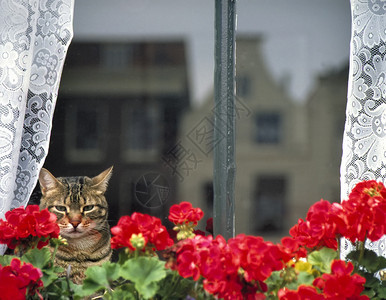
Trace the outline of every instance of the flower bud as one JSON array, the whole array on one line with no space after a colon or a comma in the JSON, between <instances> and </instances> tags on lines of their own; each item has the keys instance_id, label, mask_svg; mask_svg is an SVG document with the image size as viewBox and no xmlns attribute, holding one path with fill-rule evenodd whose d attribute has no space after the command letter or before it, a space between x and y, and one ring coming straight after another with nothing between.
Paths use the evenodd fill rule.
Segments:
<instances>
[{"instance_id":1,"label":"flower bud","mask_svg":"<svg viewBox=\"0 0 386 300\"><path fill-rule=\"evenodd\" d=\"M146 243L146 241L142 234L143 233L138 233L140 234L132 234L131 239L130 237L130 242L133 247L137 250L141 250L145 247Z\"/></svg>"}]
</instances>

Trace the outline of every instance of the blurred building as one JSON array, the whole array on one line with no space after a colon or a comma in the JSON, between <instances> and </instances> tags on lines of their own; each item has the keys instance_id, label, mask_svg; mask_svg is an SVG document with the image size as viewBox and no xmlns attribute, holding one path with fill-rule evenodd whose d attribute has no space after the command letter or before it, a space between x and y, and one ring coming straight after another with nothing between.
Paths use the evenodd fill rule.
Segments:
<instances>
[{"instance_id":1,"label":"blurred building","mask_svg":"<svg viewBox=\"0 0 386 300\"><path fill-rule=\"evenodd\" d=\"M185 43L177 40L159 42L149 40L128 42L73 42L70 47L63 73L54 119L49 153L44 166L56 176L96 175L113 164L114 172L107 192L110 208L110 220L113 225L120 216L137 211L151 214L164 219L170 206L176 202L189 201L203 209L207 218L211 217L213 202L213 148L216 143L213 136L214 101L211 95L201 107L189 110L190 105ZM306 104L295 102L287 95L288 79L285 75L279 84L272 79L263 59L261 47L264 39L254 36L241 36L237 38L236 157L236 233L260 234L268 239L276 240L287 234L298 218L304 218L310 205L322 198L332 201L339 201L339 172L347 90L347 68L321 76Z\"/></svg>"},{"instance_id":2,"label":"blurred building","mask_svg":"<svg viewBox=\"0 0 386 300\"><path fill-rule=\"evenodd\" d=\"M56 105L49 154L44 166L56 176L73 176L80 175L95 176L110 166L114 165L113 175L107 193L110 206L110 218L113 224L120 216L137 211L141 211L162 217L167 210L166 201L170 204L175 202L174 176L169 177L162 158L167 151L176 144L181 113L190 106L185 43L179 40L162 41L104 42L74 42L70 45L62 77L58 100Z\"/></svg>"},{"instance_id":3,"label":"blurred building","mask_svg":"<svg viewBox=\"0 0 386 300\"><path fill-rule=\"evenodd\" d=\"M314 91L307 103L299 104L290 99L286 90L287 82L276 84L270 75L264 63L261 49L262 37L237 37L236 78L237 95L236 100L236 182L235 195L236 207L236 233L256 234L275 240L288 234L288 229L296 223L298 218L304 218L310 205L322 198L332 201L339 201L339 173L347 89L348 69L320 77ZM202 107L196 110L192 110L185 114L182 125L180 140L184 148L195 154L197 163L195 169L185 175L178 186L178 201L189 201L203 209L210 218L213 204L213 147L217 142L210 133L214 125L213 96L210 96ZM291 79L283 77L286 81Z\"/></svg>"}]
</instances>

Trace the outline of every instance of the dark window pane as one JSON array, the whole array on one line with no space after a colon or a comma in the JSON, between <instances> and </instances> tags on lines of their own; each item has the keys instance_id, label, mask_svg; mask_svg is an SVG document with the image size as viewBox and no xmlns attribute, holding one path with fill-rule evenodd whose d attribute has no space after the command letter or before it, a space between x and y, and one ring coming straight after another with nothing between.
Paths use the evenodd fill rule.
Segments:
<instances>
[{"instance_id":1,"label":"dark window pane","mask_svg":"<svg viewBox=\"0 0 386 300\"><path fill-rule=\"evenodd\" d=\"M214 196L213 183L211 180L210 182L206 182L203 187L204 193L204 199L206 200L206 204L211 210L213 207L213 200Z\"/></svg>"},{"instance_id":2,"label":"dark window pane","mask_svg":"<svg viewBox=\"0 0 386 300\"><path fill-rule=\"evenodd\" d=\"M160 157L162 129L160 115L160 106L155 102L142 100L142 102L134 103L131 101L126 104L122 112L122 134L123 150L122 154L127 161L144 160L152 161Z\"/></svg>"},{"instance_id":3,"label":"dark window pane","mask_svg":"<svg viewBox=\"0 0 386 300\"><path fill-rule=\"evenodd\" d=\"M282 142L282 121L281 116L277 113L261 113L256 116L256 142L263 144L277 144Z\"/></svg>"},{"instance_id":4,"label":"dark window pane","mask_svg":"<svg viewBox=\"0 0 386 300\"><path fill-rule=\"evenodd\" d=\"M256 223L256 228L259 233L279 232L283 229L284 209L286 194L286 181L284 176L263 176L258 179L256 195L256 207L254 219Z\"/></svg>"},{"instance_id":5,"label":"dark window pane","mask_svg":"<svg viewBox=\"0 0 386 300\"><path fill-rule=\"evenodd\" d=\"M249 96L251 91L251 82L250 77L249 77L245 75L243 76L237 76L236 79L236 93L238 97L240 97L244 98Z\"/></svg>"},{"instance_id":6,"label":"dark window pane","mask_svg":"<svg viewBox=\"0 0 386 300\"><path fill-rule=\"evenodd\" d=\"M153 107L142 106L138 106L132 107L128 110L128 114L126 118L126 122L127 128L125 138L127 147L134 149L138 149L147 150L155 148L157 143L159 134L158 130L157 113Z\"/></svg>"},{"instance_id":7,"label":"dark window pane","mask_svg":"<svg viewBox=\"0 0 386 300\"><path fill-rule=\"evenodd\" d=\"M100 53L101 49L99 43L81 43L77 42L79 43L74 43L70 44L66 59L65 68L76 68L90 66L96 66L100 64Z\"/></svg>"},{"instance_id":8,"label":"dark window pane","mask_svg":"<svg viewBox=\"0 0 386 300\"><path fill-rule=\"evenodd\" d=\"M87 108L79 108L76 112L77 131L76 138L76 145L75 143L77 149L93 149L98 147L98 138L98 134L97 115L97 111L91 107Z\"/></svg>"},{"instance_id":9,"label":"dark window pane","mask_svg":"<svg viewBox=\"0 0 386 300\"><path fill-rule=\"evenodd\" d=\"M113 44L107 44L102 46L101 50L101 63L105 68L114 70L118 69L119 70L134 66L133 65L133 47L128 44L115 43Z\"/></svg>"}]
</instances>

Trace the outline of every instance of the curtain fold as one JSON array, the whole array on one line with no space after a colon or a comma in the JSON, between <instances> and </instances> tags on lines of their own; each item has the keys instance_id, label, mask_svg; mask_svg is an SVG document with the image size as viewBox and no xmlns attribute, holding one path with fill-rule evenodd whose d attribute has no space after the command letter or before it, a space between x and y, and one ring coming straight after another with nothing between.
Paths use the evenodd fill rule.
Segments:
<instances>
[{"instance_id":1,"label":"curtain fold","mask_svg":"<svg viewBox=\"0 0 386 300\"><path fill-rule=\"evenodd\" d=\"M72 23L74 1L70 0L0 0L0 219L10 209L26 204L37 182L39 171L45 160L48 150L54 109L62 70L67 50L73 35Z\"/></svg>"},{"instance_id":2,"label":"curtain fold","mask_svg":"<svg viewBox=\"0 0 386 300\"><path fill-rule=\"evenodd\" d=\"M350 51L350 61L345 130L343 140L343 152L341 168L341 199L345 200L354 186L362 180L376 180L386 183L386 2L382 0L351 0L352 25ZM384 257L386 253L386 240L384 236L382 239L376 242L368 242L366 246ZM347 240L343 240L341 248L341 253L343 258L353 249L353 245Z\"/></svg>"}]
</instances>

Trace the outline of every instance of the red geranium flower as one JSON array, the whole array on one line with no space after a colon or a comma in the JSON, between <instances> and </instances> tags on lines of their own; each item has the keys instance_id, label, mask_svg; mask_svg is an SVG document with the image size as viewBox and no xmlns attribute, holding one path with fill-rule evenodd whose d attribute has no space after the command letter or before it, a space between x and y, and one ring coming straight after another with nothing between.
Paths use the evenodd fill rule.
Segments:
<instances>
[{"instance_id":1,"label":"red geranium flower","mask_svg":"<svg viewBox=\"0 0 386 300\"><path fill-rule=\"evenodd\" d=\"M182 202L179 204L172 205L169 212L169 220L175 224L178 225L178 224L191 223L195 224L193 225L197 225L198 221L202 218L204 214L202 210L199 208L193 208L191 203L187 202Z\"/></svg>"},{"instance_id":2,"label":"red geranium flower","mask_svg":"<svg viewBox=\"0 0 386 300\"><path fill-rule=\"evenodd\" d=\"M376 241L386 234L386 189L382 183L372 180L358 183L351 192L348 200L342 202L346 223L350 225L345 227L343 234L344 237L348 238L351 242L362 241L368 238L372 241Z\"/></svg>"},{"instance_id":3,"label":"red geranium flower","mask_svg":"<svg viewBox=\"0 0 386 300\"><path fill-rule=\"evenodd\" d=\"M33 295L38 294L39 298L43 299L40 294L39 291L43 286L41 279L43 275L40 269L36 268L30 263L23 263L23 265L19 259L14 258L11 262L10 266L0 266L0 289L2 292L0 299L19 300L26 299L26 293L32 296Z\"/></svg>"},{"instance_id":4,"label":"red geranium flower","mask_svg":"<svg viewBox=\"0 0 386 300\"><path fill-rule=\"evenodd\" d=\"M350 262L347 263L341 260L333 260L331 267L331 274L323 274L321 278L314 279L313 285L323 292L325 299L334 300L342 299L359 300L363 300L370 299L366 296L362 296L360 295L364 288L365 278L361 277L360 275L356 274L351 275L354 268L352 263Z\"/></svg>"},{"instance_id":5,"label":"red geranium flower","mask_svg":"<svg viewBox=\"0 0 386 300\"><path fill-rule=\"evenodd\" d=\"M51 213L46 209L40 210L38 205L30 205L25 208L21 207L15 209L11 211L6 212L5 217L6 220L0 220L0 243L6 244L9 248L13 249L21 244L25 248L37 246L39 249L48 244L50 238L59 238L60 227L56 223L56 218L55 214Z\"/></svg>"},{"instance_id":6,"label":"red geranium flower","mask_svg":"<svg viewBox=\"0 0 386 300\"><path fill-rule=\"evenodd\" d=\"M211 236L199 236L181 241L177 250L177 269L180 275L184 277L191 277L195 280L203 276L203 286L205 290L221 299L265 299L261 293L267 291L267 287L264 281L271 275L272 271L283 269L283 253L279 247L269 242L265 242L261 237L248 236L241 234L233 238L229 239L228 244L223 237L219 235L215 239Z\"/></svg>"},{"instance_id":7,"label":"red geranium flower","mask_svg":"<svg viewBox=\"0 0 386 300\"><path fill-rule=\"evenodd\" d=\"M297 260L300 258L308 256L307 255L307 250L302 246L300 244L295 238L291 237L283 237L281 240L281 244L278 245L280 248L283 254L283 262L287 262L293 258Z\"/></svg>"},{"instance_id":8,"label":"red geranium flower","mask_svg":"<svg viewBox=\"0 0 386 300\"><path fill-rule=\"evenodd\" d=\"M312 249L315 248L327 247L336 250L337 248L337 236L339 236L346 226L345 220L342 216L342 206L337 203L332 204L327 201L322 199L310 207L305 220L301 219L298 220L298 224L294 226L290 229L290 234L301 246L305 246Z\"/></svg>"},{"instance_id":9,"label":"red geranium flower","mask_svg":"<svg viewBox=\"0 0 386 300\"><path fill-rule=\"evenodd\" d=\"M114 235L111 239L111 246L116 249L123 247L127 247L134 251L135 247L131 244L130 240L133 234L137 235L141 233L145 241L145 246L149 243L151 248L154 248L158 250L163 250L167 247L172 245L173 241L170 237L166 228L161 223L160 219L152 216L135 212L130 216L124 216L119 219L117 226L112 227L110 232Z\"/></svg>"},{"instance_id":10,"label":"red geranium flower","mask_svg":"<svg viewBox=\"0 0 386 300\"><path fill-rule=\"evenodd\" d=\"M198 253L194 251L184 251L178 257L178 271L181 276L185 278L187 278L191 277L196 281L198 280L201 274L200 273L200 267L199 269L200 261L200 257Z\"/></svg>"},{"instance_id":11,"label":"red geranium flower","mask_svg":"<svg viewBox=\"0 0 386 300\"><path fill-rule=\"evenodd\" d=\"M356 185L352 190L349 195L349 199L361 199L371 197L377 197L386 198L386 189L383 183L375 181L376 180L369 180L367 181L362 181L356 184Z\"/></svg>"},{"instance_id":12,"label":"red geranium flower","mask_svg":"<svg viewBox=\"0 0 386 300\"><path fill-rule=\"evenodd\" d=\"M297 290L292 290L285 288L279 290L278 292L278 296L279 300L311 300L309 299L316 300L323 300L325 299L323 295L319 294L318 293L315 288L310 286L300 285Z\"/></svg>"},{"instance_id":13,"label":"red geranium flower","mask_svg":"<svg viewBox=\"0 0 386 300\"><path fill-rule=\"evenodd\" d=\"M386 234L386 189L382 183L372 180L358 183L351 192L348 200L342 202L342 204L335 203L331 204L327 201L321 200L310 207L305 220L299 219L297 224L290 229L290 235L301 245L313 249L317 249L325 246L337 250L337 240L342 236L348 238L351 242L362 241L368 238L372 241L378 240Z\"/></svg>"},{"instance_id":14,"label":"red geranium flower","mask_svg":"<svg viewBox=\"0 0 386 300\"><path fill-rule=\"evenodd\" d=\"M244 271L244 278L247 282L256 281L260 281L262 282L268 278L273 271L282 269L284 266L283 259L283 254L278 246L273 244L274 243L264 241L262 237L249 236L242 234L240 234L234 238L231 238L228 243L235 257L235 260Z\"/></svg>"},{"instance_id":15,"label":"red geranium flower","mask_svg":"<svg viewBox=\"0 0 386 300\"><path fill-rule=\"evenodd\" d=\"M234 295L235 289L240 285L239 278L237 274L238 266L234 264L233 258L225 239L219 236L215 239L211 236L204 236L198 235L193 238L187 239L180 242L177 251L177 270L182 277L191 277L197 281L201 275L204 279L203 285L205 290L219 298L230 299L227 295ZM229 283L234 280L236 283Z\"/></svg>"},{"instance_id":16,"label":"red geranium flower","mask_svg":"<svg viewBox=\"0 0 386 300\"><path fill-rule=\"evenodd\" d=\"M243 300L244 298L242 291L243 285L237 277L233 276L229 276L226 280L218 280L220 281L212 280L205 279L203 283L204 288L210 293L217 296L215 297L219 299L234 300L232 299L239 300Z\"/></svg>"},{"instance_id":17,"label":"red geranium flower","mask_svg":"<svg viewBox=\"0 0 386 300\"><path fill-rule=\"evenodd\" d=\"M201 274L201 267L202 263L201 258L202 251L208 249L212 242L212 236L207 237L200 235L198 235L193 238L184 240L178 244L177 255L177 269L180 275L185 278L192 277L197 281Z\"/></svg>"}]
</instances>

